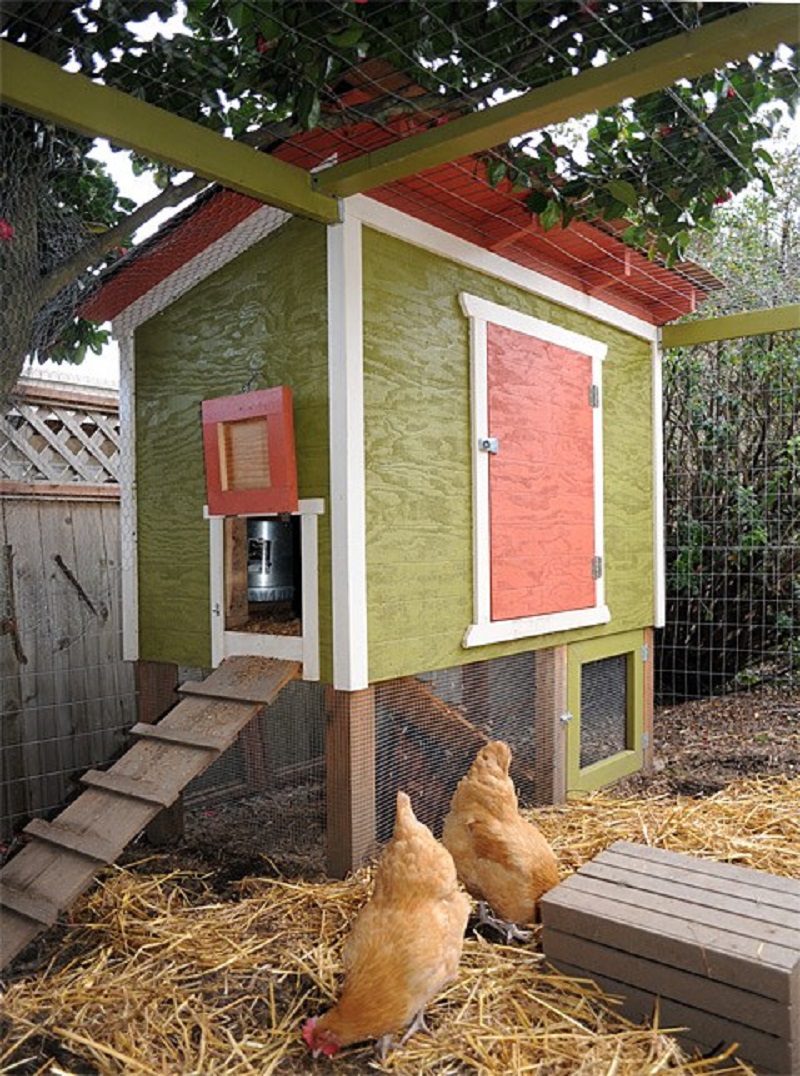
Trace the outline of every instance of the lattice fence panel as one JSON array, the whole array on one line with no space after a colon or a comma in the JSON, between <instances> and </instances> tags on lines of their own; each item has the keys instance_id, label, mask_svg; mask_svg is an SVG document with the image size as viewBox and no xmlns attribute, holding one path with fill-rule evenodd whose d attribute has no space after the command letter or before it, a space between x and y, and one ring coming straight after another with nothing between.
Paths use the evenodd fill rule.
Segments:
<instances>
[{"instance_id":1,"label":"lattice fence panel","mask_svg":"<svg viewBox=\"0 0 800 1076\"><path fill-rule=\"evenodd\" d=\"M120 428L118 411L115 400L48 399L37 394L20 393L13 408L0 419L0 482L39 486L77 484L99 486L118 484L120 460Z\"/></svg>"}]
</instances>

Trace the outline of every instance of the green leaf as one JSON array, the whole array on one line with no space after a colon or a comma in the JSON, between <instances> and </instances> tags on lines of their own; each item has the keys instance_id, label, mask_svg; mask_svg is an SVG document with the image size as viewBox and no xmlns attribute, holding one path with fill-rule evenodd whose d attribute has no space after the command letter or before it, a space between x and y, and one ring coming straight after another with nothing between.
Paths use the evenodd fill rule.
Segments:
<instances>
[{"instance_id":1,"label":"green leaf","mask_svg":"<svg viewBox=\"0 0 800 1076\"><path fill-rule=\"evenodd\" d=\"M526 206L531 212L537 215L541 215L544 211L549 203L549 199L542 191L533 191L526 200Z\"/></svg>"},{"instance_id":2,"label":"green leaf","mask_svg":"<svg viewBox=\"0 0 800 1076\"><path fill-rule=\"evenodd\" d=\"M505 161L500 158L494 157L486 158L485 164L486 168L487 180L492 188L496 188L499 184L507 175L507 165Z\"/></svg>"},{"instance_id":3,"label":"green leaf","mask_svg":"<svg viewBox=\"0 0 800 1076\"><path fill-rule=\"evenodd\" d=\"M337 48L351 48L359 42L363 35L363 27L355 25L327 35L326 39L328 43Z\"/></svg>"},{"instance_id":4,"label":"green leaf","mask_svg":"<svg viewBox=\"0 0 800 1076\"><path fill-rule=\"evenodd\" d=\"M303 127L310 130L317 126L321 112L320 100L316 89L309 83L305 83L298 96L296 106L298 118Z\"/></svg>"},{"instance_id":5,"label":"green leaf","mask_svg":"<svg viewBox=\"0 0 800 1076\"><path fill-rule=\"evenodd\" d=\"M634 186L629 181L618 179L613 179L606 184L606 188L616 201L630 207L636 207L639 202L639 196Z\"/></svg>"},{"instance_id":6,"label":"green leaf","mask_svg":"<svg viewBox=\"0 0 800 1076\"><path fill-rule=\"evenodd\" d=\"M551 200L547 205L543 212L539 213L539 221L545 231L549 230L557 224L561 218L561 210L558 202Z\"/></svg>"}]
</instances>

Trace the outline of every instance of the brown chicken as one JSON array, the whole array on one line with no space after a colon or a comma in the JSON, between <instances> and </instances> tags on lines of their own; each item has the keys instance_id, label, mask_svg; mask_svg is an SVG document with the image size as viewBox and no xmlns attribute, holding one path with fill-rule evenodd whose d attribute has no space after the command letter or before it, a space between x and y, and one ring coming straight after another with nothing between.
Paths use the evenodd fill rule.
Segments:
<instances>
[{"instance_id":1,"label":"brown chicken","mask_svg":"<svg viewBox=\"0 0 800 1076\"><path fill-rule=\"evenodd\" d=\"M404 1043L416 1029L426 1029L422 1010L456 975L470 908L469 897L459 886L452 856L415 817L408 794L398 791L394 832L377 865L373 895L357 916L343 950L344 980L339 1002L321 1016L306 1020L302 1036L316 1058L321 1053L332 1057L342 1046L373 1038L377 1038L379 1055L385 1060L392 1032L407 1028L399 1044Z\"/></svg>"},{"instance_id":2,"label":"brown chicken","mask_svg":"<svg viewBox=\"0 0 800 1076\"><path fill-rule=\"evenodd\" d=\"M512 754L508 745L501 741L492 741L479 750L468 772L459 782L444 822L442 840L453 856L460 879L471 894L480 901L480 920L502 930L508 941L515 937L526 941L529 935L518 929L518 924L533 922L539 898L559 882L557 860L545 837L535 825L520 816L515 788L509 773ZM487 903L499 919L488 915Z\"/></svg>"}]
</instances>

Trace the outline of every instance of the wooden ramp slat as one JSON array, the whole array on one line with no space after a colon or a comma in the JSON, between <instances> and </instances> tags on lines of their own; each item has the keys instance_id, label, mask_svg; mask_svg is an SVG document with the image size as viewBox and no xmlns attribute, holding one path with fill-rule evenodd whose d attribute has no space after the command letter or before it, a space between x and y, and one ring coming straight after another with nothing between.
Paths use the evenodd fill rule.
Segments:
<instances>
[{"instance_id":1,"label":"wooden ramp slat","mask_svg":"<svg viewBox=\"0 0 800 1076\"><path fill-rule=\"evenodd\" d=\"M151 782L144 780L127 777L113 771L106 771L88 770L80 779L82 784L110 793L135 799L155 805L159 808L168 807L174 801L174 797Z\"/></svg>"},{"instance_id":2,"label":"wooden ramp slat","mask_svg":"<svg viewBox=\"0 0 800 1076\"><path fill-rule=\"evenodd\" d=\"M144 739L152 739L207 751L219 752L229 745L225 742L220 742L219 736L210 736L187 729L170 729L157 724L150 725L142 723L138 723L131 728L131 734Z\"/></svg>"},{"instance_id":3,"label":"wooden ramp slat","mask_svg":"<svg viewBox=\"0 0 800 1076\"><path fill-rule=\"evenodd\" d=\"M60 909L56 903L41 895L28 890L24 891L17 889L4 883L0 883L0 909L8 908L19 915L44 927L52 926L56 921Z\"/></svg>"},{"instance_id":4,"label":"wooden ramp slat","mask_svg":"<svg viewBox=\"0 0 800 1076\"><path fill-rule=\"evenodd\" d=\"M266 659L249 656L235 656L225 659L213 673L202 681L187 681L179 686L178 691L182 694L193 695L246 702L256 702L266 705L270 704L287 681L280 682L280 673L278 667L284 667L292 663L284 661L273 660L276 676L275 680L264 672L264 663Z\"/></svg>"},{"instance_id":5,"label":"wooden ramp slat","mask_svg":"<svg viewBox=\"0 0 800 1076\"><path fill-rule=\"evenodd\" d=\"M191 780L201 774L235 740L241 730L299 674L301 664L270 658L228 658L203 682L212 685L212 693L190 693L152 727L107 771L90 770L80 779L86 789L51 823L33 819L25 829L32 839L0 871L0 968L6 965L88 887L102 864L112 862L164 807L172 804Z\"/></svg>"},{"instance_id":6,"label":"wooden ramp slat","mask_svg":"<svg viewBox=\"0 0 800 1076\"><path fill-rule=\"evenodd\" d=\"M34 818L24 827L24 832L43 841L71 851L100 863L106 864L113 861L121 850L116 845L95 833L77 833L55 822L48 822L40 818Z\"/></svg>"}]
</instances>

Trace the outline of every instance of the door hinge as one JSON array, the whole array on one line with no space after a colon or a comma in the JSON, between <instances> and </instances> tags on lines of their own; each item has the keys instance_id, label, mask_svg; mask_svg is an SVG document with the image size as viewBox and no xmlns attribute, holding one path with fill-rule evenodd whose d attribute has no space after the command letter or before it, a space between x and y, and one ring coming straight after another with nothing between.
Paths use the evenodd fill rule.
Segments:
<instances>
[{"instance_id":1,"label":"door hinge","mask_svg":"<svg viewBox=\"0 0 800 1076\"><path fill-rule=\"evenodd\" d=\"M481 437L478 441L478 446L480 450L492 454L497 454L499 451L499 440L495 437Z\"/></svg>"},{"instance_id":2,"label":"door hinge","mask_svg":"<svg viewBox=\"0 0 800 1076\"><path fill-rule=\"evenodd\" d=\"M600 556L594 556L592 559L591 571L593 580L598 580L602 577L603 571L603 558Z\"/></svg>"},{"instance_id":3,"label":"door hinge","mask_svg":"<svg viewBox=\"0 0 800 1076\"><path fill-rule=\"evenodd\" d=\"M589 385L589 403L590 407L599 408L600 404L600 390L599 385L595 384Z\"/></svg>"},{"instance_id":4,"label":"door hinge","mask_svg":"<svg viewBox=\"0 0 800 1076\"><path fill-rule=\"evenodd\" d=\"M649 748L650 744L650 735L648 731L643 731L641 738L642 747L645 751Z\"/></svg>"},{"instance_id":5,"label":"door hinge","mask_svg":"<svg viewBox=\"0 0 800 1076\"><path fill-rule=\"evenodd\" d=\"M641 647L641 657L643 662L648 661L650 656L650 650L649 645L645 643Z\"/></svg>"}]
</instances>

